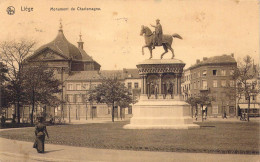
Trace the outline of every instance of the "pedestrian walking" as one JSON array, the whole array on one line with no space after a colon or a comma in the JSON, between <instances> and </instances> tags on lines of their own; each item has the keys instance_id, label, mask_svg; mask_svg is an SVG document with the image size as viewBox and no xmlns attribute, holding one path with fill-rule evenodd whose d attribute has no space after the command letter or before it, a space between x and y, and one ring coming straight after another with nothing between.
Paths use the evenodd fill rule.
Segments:
<instances>
[{"instance_id":1,"label":"pedestrian walking","mask_svg":"<svg viewBox=\"0 0 260 162\"><path fill-rule=\"evenodd\" d=\"M46 134L49 139L49 136L47 130L46 125L44 125L43 120L44 118L43 117L39 117L38 120L39 121L37 125L35 127L35 141L33 147L34 148L36 148L38 153L44 153L44 148L45 136Z\"/></svg>"}]
</instances>

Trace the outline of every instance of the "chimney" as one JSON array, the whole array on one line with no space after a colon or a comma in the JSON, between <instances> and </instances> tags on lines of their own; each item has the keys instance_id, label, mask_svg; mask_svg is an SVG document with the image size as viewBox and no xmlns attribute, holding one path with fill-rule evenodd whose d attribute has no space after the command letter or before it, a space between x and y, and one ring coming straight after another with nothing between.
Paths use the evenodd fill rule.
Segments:
<instances>
[{"instance_id":1,"label":"chimney","mask_svg":"<svg viewBox=\"0 0 260 162\"><path fill-rule=\"evenodd\" d=\"M203 61L206 61L208 58L207 57L203 57Z\"/></svg>"},{"instance_id":2,"label":"chimney","mask_svg":"<svg viewBox=\"0 0 260 162\"><path fill-rule=\"evenodd\" d=\"M78 48L83 49L83 45L84 43L81 38L82 37L81 32L79 36L80 38L78 42L77 41L78 45Z\"/></svg>"},{"instance_id":3,"label":"chimney","mask_svg":"<svg viewBox=\"0 0 260 162\"><path fill-rule=\"evenodd\" d=\"M198 58L196 61L197 64L201 62L200 61Z\"/></svg>"},{"instance_id":4,"label":"chimney","mask_svg":"<svg viewBox=\"0 0 260 162\"><path fill-rule=\"evenodd\" d=\"M231 53L231 57L234 57L234 53Z\"/></svg>"}]
</instances>

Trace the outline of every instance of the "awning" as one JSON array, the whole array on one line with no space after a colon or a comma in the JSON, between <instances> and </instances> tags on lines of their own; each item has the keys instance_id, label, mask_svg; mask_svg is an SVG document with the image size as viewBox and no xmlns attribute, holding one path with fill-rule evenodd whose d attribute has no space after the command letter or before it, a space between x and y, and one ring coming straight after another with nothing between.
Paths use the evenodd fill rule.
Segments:
<instances>
[{"instance_id":1,"label":"awning","mask_svg":"<svg viewBox=\"0 0 260 162\"><path fill-rule=\"evenodd\" d=\"M260 104L250 104L250 109L260 109ZM248 108L248 104L239 104L240 109L247 109Z\"/></svg>"}]
</instances>

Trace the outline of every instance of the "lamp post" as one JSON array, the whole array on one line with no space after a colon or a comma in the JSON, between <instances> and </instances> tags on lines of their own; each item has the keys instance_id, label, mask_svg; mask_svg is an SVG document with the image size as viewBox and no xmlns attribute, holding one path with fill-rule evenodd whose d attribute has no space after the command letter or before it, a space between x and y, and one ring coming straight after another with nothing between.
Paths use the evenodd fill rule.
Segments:
<instances>
[{"instance_id":1,"label":"lamp post","mask_svg":"<svg viewBox=\"0 0 260 162\"><path fill-rule=\"evenodd\" d=\"M88 105L87 107L88 100L86 98L86 119L87 121L87 116L88 114L87 115L88 111Z\"/></svg>"},{"instance_id":2,"label":"lamp post","mask_svg":"<svg viewBox=\"0 0 260 162\"><path fill-rule=\"evenodd\" d=\"M91 113L92 119L93 121L93 105L91 104L93 104L91 100L90 104L91 108Z\"/></svg>"},{"instance_id":3,"label":"lamp post","mask_svg":"<svg viewBox=\"0 0 260 162\"><path fill-rule=\"evenodd\" d=\"M69 123L71 123L71 119L70 112L71 106L69 102Z\"/></svg>"}]
</instances>

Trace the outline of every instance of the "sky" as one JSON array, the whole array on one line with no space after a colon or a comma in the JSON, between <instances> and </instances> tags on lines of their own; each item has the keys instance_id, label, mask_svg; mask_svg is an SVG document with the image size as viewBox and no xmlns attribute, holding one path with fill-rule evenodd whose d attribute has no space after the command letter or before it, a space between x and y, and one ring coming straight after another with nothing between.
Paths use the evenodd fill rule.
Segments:
<instances>
[{"instance_id":1,"label":"sky","mask_svg":"<svg viewBox=\"0 0 260 162\"><path fill-rule=\"evenodd\" d=\"M35 49L51 41L56 37L59 28L60 18L62 21L64 34L69 41L76 46L79 39L79 33L81 32L84 43L84 50L96 61L100 64L102 70L119 70L125 68L136 68L137 63L149 58L149 49L145 49L145 55L142 55L141 48L145 44L144 37L140 35L141 26L144 25L152 29L151 24L155 25L155 19L160 19L164 34L170 34L177 33L183 37L183 40L174 38L172 46L175 52L175 58L181 60L186 63L185 69L194 64L196 60L202 58L234 53L237 60L249 55L254 58L255 62L259 64L259 4L257 0L221 0L217 1L203 0L145 0L141 1L133 0L98 0L94 1L86 0L45 0L44 2L39 0L0 0L0 28L1 34L0 41L24 39L33 40L37 42ZM153 50L153 58L159 59L164 50L161 46ZM15 15L7 15L6 8L12 5L15 9ZM77 10L78 7L97 8L101 9L96 11L84 10ZM69 8L65 11L51 11L50 8ZM171 58L171 54L169 51L163 59L167 59ZM30 12L24 11L26 7L34 10ZM74 12L70 8L75 8Z\"/></svg>"}]
</instances>

